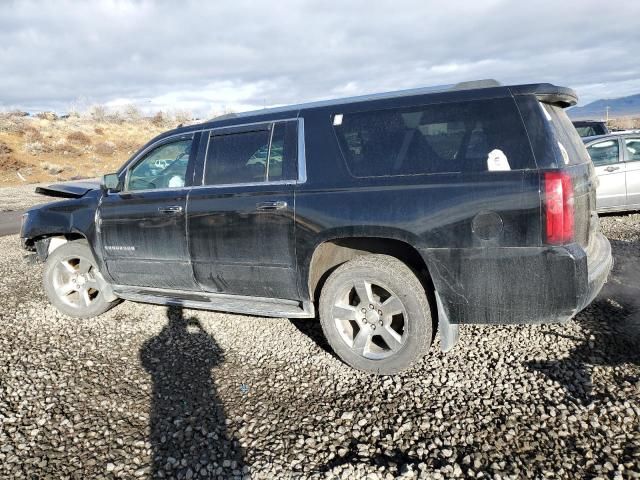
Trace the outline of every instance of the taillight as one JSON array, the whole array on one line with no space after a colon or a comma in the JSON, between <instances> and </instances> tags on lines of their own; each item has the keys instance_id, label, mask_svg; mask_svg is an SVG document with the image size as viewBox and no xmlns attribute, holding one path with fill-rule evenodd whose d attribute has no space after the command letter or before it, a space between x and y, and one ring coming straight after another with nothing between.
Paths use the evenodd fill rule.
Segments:
<instances>
[{"instance_id":1,"label":"taillight","mask_svg":"<svg viewBox=\"0 0 640 480\"><path fill-rule=\"evenodd\" d=\"M545 229L547 243L556 245L569 243L573 241L574 237L574 197L572 181L569 173L558 171L544 172L545 204L546 230Z\"/></svg>"}]
</instances>

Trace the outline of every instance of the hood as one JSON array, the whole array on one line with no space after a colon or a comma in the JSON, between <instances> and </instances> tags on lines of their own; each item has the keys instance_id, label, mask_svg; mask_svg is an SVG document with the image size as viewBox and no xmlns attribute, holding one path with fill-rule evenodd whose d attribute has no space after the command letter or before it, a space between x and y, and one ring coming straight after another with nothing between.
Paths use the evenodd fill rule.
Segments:
<instances>
[{"instance_id":1,"label":"hood","mask_svg":"<svg viewBox=\"0 0 640 480\"><path fill-rule=\"evenodd\" d=\"M41 194L53 197L70 198L80 198L90 191L100 189L100 179L89 179L87 180L55 184L44 187L42 186L36 187L35 192Z\"/></svg>"}]
</instances>

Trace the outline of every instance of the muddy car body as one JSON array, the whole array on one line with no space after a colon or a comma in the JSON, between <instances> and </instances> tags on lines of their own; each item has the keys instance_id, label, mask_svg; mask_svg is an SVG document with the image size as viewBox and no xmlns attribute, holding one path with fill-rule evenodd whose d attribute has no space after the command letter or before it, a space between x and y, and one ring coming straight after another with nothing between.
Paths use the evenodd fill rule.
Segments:
<instances>
[{"instance_id":1,"label":"muddy car body","mask_svg":"<svg viewBox=\"0 0 640 480\"><path fill-rule=\"evenodd\" d=\"M256 111L175 130L153 139L98 188L78 192L77 197L33 209L25 216L21 235L24 247L46 262L45 287L52 302L65 313L78 316L96 315L121 299L270 316L315 317L318 311L325 335L338 355L353 367L377 373L393 373L408 367L427 351L438 327L444 351L456 343L459 324L489 323L498 324L564 322L588 305L606 280L612 261L609 243L600 232L595 201L595 174L586 150L563 109L577 102L573 90L546 84L510 86L467 85L441 89L421 89Z\"/></svg>"}]
</instances>

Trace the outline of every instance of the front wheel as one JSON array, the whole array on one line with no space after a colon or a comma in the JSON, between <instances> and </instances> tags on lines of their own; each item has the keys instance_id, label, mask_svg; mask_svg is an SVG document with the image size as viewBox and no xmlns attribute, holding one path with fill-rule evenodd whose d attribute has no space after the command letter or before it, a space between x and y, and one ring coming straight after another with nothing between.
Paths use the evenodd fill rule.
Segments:
<instances>
[{"instance_id":1,"label":"front wheel","mask_svg":"<svg viewBox=\"0 0 640 480\"><path fill-rule=\"evenodd\" d=\"M86 241L78 240L63 244L52 252L46 260L43 281L45 292L49 300L60 312L72 317L81 318L88 318L98 316L113 307L118 301L110 301L105 298L108 285L99 271L90 248Z\"/></svg>"},{"instance_id":2,"label":"front wheel","mask_svg":"<svg viewBox=\"0 0 640 480\"><path fill-rule=\"evenodd\" d=\"M430 347L432 338L432 318L424 287L410 268L394 257L376 254L358 257L340 266L328 278L320 295L320 319L325 336L337 355L350 366L363 371L383 375L395 374L406 369L423 357Z\"/></svg>"}]
</instances>

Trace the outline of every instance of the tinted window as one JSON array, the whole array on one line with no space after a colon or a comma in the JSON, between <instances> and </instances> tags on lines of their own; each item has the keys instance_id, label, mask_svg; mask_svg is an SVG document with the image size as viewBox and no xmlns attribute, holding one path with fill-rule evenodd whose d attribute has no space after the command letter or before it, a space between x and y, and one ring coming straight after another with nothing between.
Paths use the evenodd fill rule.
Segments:
<instances>
[{"instance_id":1,"label":"tinted window","mask_svg":"<svg viewBox=\"0 0 640 480\"><path fill-rule=\"evenodd\" d=\"M540 103L547 119L556 138L557 145L564 164L578 164L588 162L589 159L583 142L573 124L568 117L564 109L557 106L544 103Z\"/></svg>"},{"instance_id":2,"label":"tinted window","mask_svg":"<svg viewBox=\"0 0 640 480\"><path fill-rule=\"evenodd\" d=\"M268 165L267 180L271 181L296 179L297 173L297 122L293 121L276 123L273 129L270 154L268 161Z\"/></svg>"},{"instance_id":3,"label":"tinted window","mask_svg":"<svg viewBox=\"0 0 640 480\"><path fill-rule=\"evenodd\" d=\"M140 190L166 188L179 188L185 186L185 179L189 158L192 140L188 139L165 144L156 148L149 153L130 170L127 179L126 189L131 191Z\"/></svg>"},{"instance_id":4,"label":"tinted window","mask_svg":"<svg viewBox=\"0 0 640 480\"><path fill-rule=\"evenodd\" d=\"M625 138L625 144L629 161L640 161L640 138Z\"/></svg>"},{"instance_id":5,"label":"tinted window","mask_svg":"<svg viewBox=\"0 0 640 480\"><path fill-rule=\"evenodd\" d=\"M598 133L598 129L592 126L579 126L575 128L577 129L576 130L581 137L585 137L599 135L603 133Z\"/></svg>"},{"instance_id":6,"label":"tinted window","mask_svg":"<svg viewBox=\"0 0 640 480\"><path fill-rule=\"evenodd\" d=\"M587 149L595 166L606 165L619 162L619 145L617 140L608 140L590 145Z\"/></svg>"},{"instance_id":7,"label":"tinted window","mask_svg":"<svg viewBox=\"0 0 640 480\"><path fill-rule=\"evenodd\" d=\"M496 99L489 101L480 101L440 104L420 107L340 114L333 117L334 129L351 173L358 177L401 175L469 171L486 171L488 167L488 155L498 149L506 159L511 169L535 168L529 144L519 115L512 99Z\"/></svg>"},{"instance_id":8,"label":"tinted window","mask_svg":"<svg viewBox=\"0 0 640 480\"><path fill-rule=\"evenodd\" d=\"M252 183L290 179L295 178L295 167L296 151L295 146L296 126L295 122L280 122L274 125L266 125L257 130L245 131L237 133L212 134L210 138L205 169L205 184L214 185L244 183Z\"/></svg>"}]
</instances>

